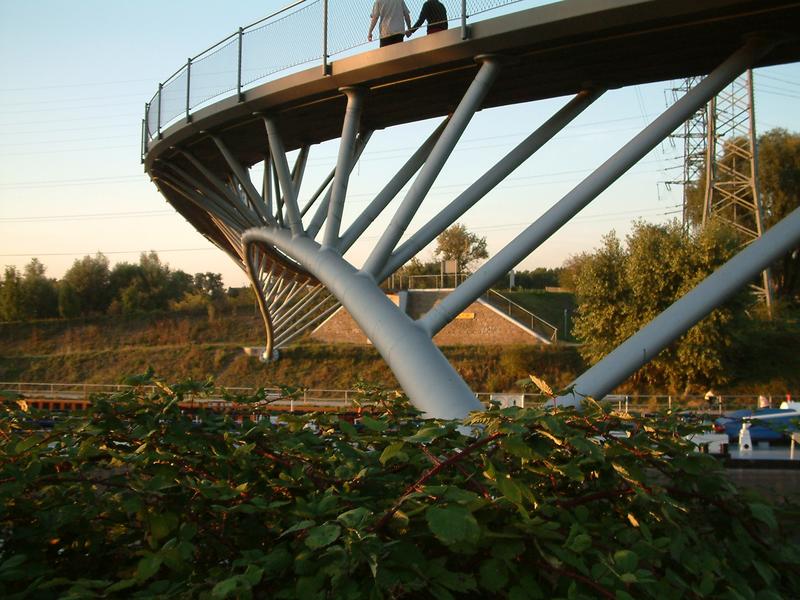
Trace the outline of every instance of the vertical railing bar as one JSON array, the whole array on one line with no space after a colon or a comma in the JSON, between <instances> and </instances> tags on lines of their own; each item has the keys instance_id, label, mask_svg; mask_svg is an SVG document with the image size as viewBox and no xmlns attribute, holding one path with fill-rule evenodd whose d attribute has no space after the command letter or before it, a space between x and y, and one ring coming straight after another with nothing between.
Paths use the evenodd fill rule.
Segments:
<instances>
[{"instance_id":1,"label":"vertical railing bar","mask_svg":"<svg viewBox=\"0 0 800 600\"><path fill-rule=\"evenodd\" d=\"M243 29L244 28L240 27L238 33L238 57L237 80L237 93L238 101L241 102L243 101L242 86L242 57L243 35Z\"/></svg>"},{"instance_id":2,"label":"vertical railing bar","mask_svg":"<svg viewBox=\"0 0 800 600\"><path fill-rule=\"evenodd\" d=\"M323 0L323 75L331 75L331 68L328 62L328 0Z\"/></svg>"},{"instance_id":3,"label":"vertical railing bar","mask_svg":"<svg viewBox=\"0 0 800 600\"><path fill-rule=\"evenodd\" d=\"M191 81L191 71L192 59L191 57L187 59L187 68L186 73L187 73L186 96L186 122L191 124L192 120L190 110L190 103Z\"/></svg>"},{"instance_id":4,"label":"vertical railing bar","mask_svg":"<svg viewBox=\"0 0 800 600\"><path fill-rule=\"evenodd\" d=\"M157 128L157 136L159 140L162 139L161 126L162 101L163 83L159 83L158 90L158 97Z\"/></svg>"},{"instance_id":5,"label":"vertical railing bar","mask_svg":"<svg viewBox=\"0 0 800 600\"><path fill-rule=\"evenodd\" d=\"M461 5L461 39L465 40L469 38L466 18L467 20L466 9L466 0L462 0Z\"/></svg>"}]
</instances>

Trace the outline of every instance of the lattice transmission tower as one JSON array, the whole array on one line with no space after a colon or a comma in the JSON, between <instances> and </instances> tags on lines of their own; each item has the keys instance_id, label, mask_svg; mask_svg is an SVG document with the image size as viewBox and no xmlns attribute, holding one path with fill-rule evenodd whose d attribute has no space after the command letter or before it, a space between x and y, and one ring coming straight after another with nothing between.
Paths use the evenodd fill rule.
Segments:
<instances>
[{"instance_id":1,"label":"lattice transmission tower","mask_svg":"<svg viewBox=\"0 0 800 600\"><path fill-rule=\"evenodd\" d=\"M759 191L757 149L753 92L752 70L747 70L711 100L705 108L698 111L684 125L682 138L684 138L683 209L684 225L689 223L689 196L693 185L704 184L702 225L716 218L740 232L745 246L763 235L763 210ZM772 296L769 270L762 272L760 284L753 284L753 291L771 312ZM684 80L678 90L689 91L703 78L692 77Z\"/></svg>"}]
</instances>

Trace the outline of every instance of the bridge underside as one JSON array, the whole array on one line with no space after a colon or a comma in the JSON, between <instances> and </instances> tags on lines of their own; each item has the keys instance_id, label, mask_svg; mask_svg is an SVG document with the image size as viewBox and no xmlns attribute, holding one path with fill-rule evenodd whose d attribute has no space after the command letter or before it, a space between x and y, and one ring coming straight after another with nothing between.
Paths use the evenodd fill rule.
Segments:
<instances>
[{"instance_id":1,"label":"bridge underside","mask_svg":"<svg viewBox=\"0 0 800 600\"><path fill-rule=\"evenodd\" d=\"M800 48L796 32L800 17L800 3L783 0L649 0L566 1L476 23L465 42L456 29L336 61L328 77L318 68L303 71L246 91L243 97L223 100L192 115L192 121L173 124L148 144L144 165L164 195L196 228L247 269L257 293L267 329L267 358L276 339L289 340L337 308L327 297L328 293L344 305L383 355L415 404L432 416L457 417L479 406L467 387L430 341L437 331L578 212L744 69L799 60ZM388 301L376 285L450 225L607 89L710 72L710 76L640 133L425 316L413 322ZM405 242L400 241L476 109L572 94L570 102ZM442 124L396 174L352 225L340 232L349 175L374 130L445 115ZM298 197L310 145L341 137L338 161L327 182L301 207ZM415 180L362 269L355 268L341 257L417 172ZM751 270L800 241L800 212L772 238L772 251L765 253L757 248L740 272ZM620 367L598 385L592 377L581 380L583 394L602 395L644 355L635 343L638 358L624 358ZM688 309L687 329L732 291L718 287L703 292L702 310ZM297 313L305 300L318 303L317 312L294 325L286 315ZM683 332L667 325L668 334L646 340L651 353ZM258 191L247 169L263 162L265 175ZM301 149L291 171L285 153ZM289 329L273 330L277 321Z\"/></svg>"}]
</instances>

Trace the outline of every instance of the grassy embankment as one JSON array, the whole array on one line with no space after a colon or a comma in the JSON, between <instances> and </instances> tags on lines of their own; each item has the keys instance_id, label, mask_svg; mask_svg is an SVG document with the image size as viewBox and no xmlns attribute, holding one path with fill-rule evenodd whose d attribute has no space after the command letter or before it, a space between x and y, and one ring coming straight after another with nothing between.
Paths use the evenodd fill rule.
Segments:
<instances>
[{"instance_id":1,"label":"grassy embankment","mask_svg":"<svg viewBox=\"0 0 800 600\"><path fill-rule=\"evenodd\" d=\"M170 313L121 317L0 324L0 381L116 383L126 376L144 371L150 366L167 381L213 377L218 384L229 387L285 384L318 389L347 389L359 378L393 388L397 385L393 375L373 347L304 343L282 350L280 361L267 365L244 355L242 347L263 344L260 319L249 309L211 317L205 313ZM513 391L516 381L533 372L555 386L566 385L586 368L575 347L505 346L455 346L442 349L450 361L475 391ZM791 320L748 333L744 352L737 356L736 377L720 393L783 393L800 391L800 325ZM572 306L569 294L513 293L511 298L549 321L563 325L563 310ZM622 386L620 393L636 393L630 386ZM638 390L644 394L654 390Z\"/></svg>"}]
</instances>

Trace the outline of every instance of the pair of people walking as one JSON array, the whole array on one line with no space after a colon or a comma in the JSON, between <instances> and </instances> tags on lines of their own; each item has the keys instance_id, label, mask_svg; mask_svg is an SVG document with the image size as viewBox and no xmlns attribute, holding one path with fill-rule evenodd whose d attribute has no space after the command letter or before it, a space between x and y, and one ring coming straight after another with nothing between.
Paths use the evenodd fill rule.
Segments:
<instances>
[{"instance_id":1,"label":"pair of people walking","mask_svg":"<svg viewBox=\"0 0 800 600\"><path fill-rule=\"evenodd\" d=\"M372 41L374 27L379 21L380 47L402 42L404 37L411 37L423 23L427 22L427 33L430 34L447 29L447 16L446 9L442 3L437 0L427 0L423 5L418 19L415 24L411 25L410 14L403 0L376 0L373 7L368 35L368 41Z\"/></svg>"}]
</instances>

